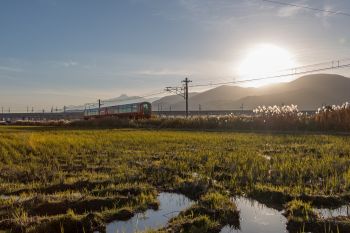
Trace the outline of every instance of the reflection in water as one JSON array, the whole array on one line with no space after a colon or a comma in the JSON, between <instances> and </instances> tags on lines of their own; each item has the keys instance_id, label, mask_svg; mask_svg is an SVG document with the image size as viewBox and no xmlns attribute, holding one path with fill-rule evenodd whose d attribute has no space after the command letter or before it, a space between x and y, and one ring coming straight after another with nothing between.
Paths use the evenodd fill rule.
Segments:
<instances>
[{"instance_id":1,"label":"reflection in water","mask_svg":"<svg viewBox=\"0 0 350 233\"><path fill-rule=\"evenodd\" d=\"M11 199L11 198L15 199L19 199L19 197L17 196L12 196L4 195L0 195L0 199L5 200Z\"/></svg>"},{"instance_id":2,"label":"reflection in water","mask_svg":"<svg viewBox=\"0 0 350 233\"><path fill-rule=\"evenodd\" d=\"M237 206L240 211L240 230L233 229L227 226L222 229L220 233L233 233L237 232L244 233L256 233L287 232L286 228L286 224L287 220L282 214L283 213L274 209L266 207L266 206L254 200L247 199L247 198L240 197L233 199Z\"/></svg>"},{"instance_id":3,"label":"reflection in water","mask_svg":"<svg viewBox=\"0 0 350 233\"><path fill-rule=\"evenodd\" d=\"M346 205L344 205L339 208L335 209L330 209L324 208L316 209L316 210L322 217L327 218L341 216L350 216L350 206Z\"/></svg>"},{"instance_id":4,"label":"reflection in water","mask_svg":"<svg viewBox=\"0 0 350 233\"><path fill-rule=\"evenodd\" d=\"M160 204L159 210L147 210L146 212L137 214L134 217L127 221L115 221L107 225L106 232L109 233L132 233L149 229L156 229L164 227L168 222L169 219L176 216L179 212L188 208L195 203L183 195L172 193L160 193L158 197ZM278 233L287 232L286 227L287 220L282 214L282 212L268 207L254 200L242 197L232 199L240 211L240 228L239 230L231 228L227 226L222 229L220 233L269 233L274 232ZM337 209L315 209L324 217L350 216L350 206L343 206Z\"/></svg>"},{"instance_id":5,"label":"reflection in water","mask_svg":"<svg viewBox=\"0 0 350 233\"><path fill-rule=\"evenodd\" d=\"M233 199L240 211L240 230L233 229L227 226L222 229L221 233L259 233L282 232L287 232L286 227L287 219L282 215L282 211L278 211L274 209L268 207L254 200L242 197ZM321 216L325 218L341 216L350 216L350 206L345 206L335 209L329 209L325 208L316 210Z\"/></svg>"},{"instance_id":6,"label":"reflection in water","mask_svg":"<svg viewBox=\"0 0 350 233\"><path fill-rule=\"evenodd\" d=\"M115 221L107 225L106 230L107 233L133 233L139 231L143 231L149 229L157 229L165 226L169 219L179 214L179 212L186 209L194 203L184 195L172 193L160 193L158 197L160 204L159 210L147 210L146 212L137 214L134 217L127 221Z\"/></svg>"}]
</instances>

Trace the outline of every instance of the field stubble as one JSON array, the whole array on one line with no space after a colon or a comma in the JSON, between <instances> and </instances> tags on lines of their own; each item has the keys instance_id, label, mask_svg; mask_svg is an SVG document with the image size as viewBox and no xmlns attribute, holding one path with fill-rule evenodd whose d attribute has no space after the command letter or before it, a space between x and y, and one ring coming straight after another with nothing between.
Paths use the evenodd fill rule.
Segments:
<instances>
[{"instance_id":1,"label":"field stubble","mask_svg":"<svg viewBox=\"0 0 350 233\"><path fill-rule=\"evenodd\" d=\"M136 213L151 208L158 209L157 193L161 191L179 192L199 201L197 205L182 213L170 222L168 227L164 231L181 232L185 229L199 230L192 227L203 224L207 227L202 232L218 229L229 222L228 216L239 216L235 206L226 205L228 210L219 204L229 200L229 195L242 195L251 197L275 208L281 209L286 208L285 204L295 199L310 202L314 206L337 206L348 203L350 196L350 141L348 136L320 135L263 134L247 133L138 130L131 129L107 130L92 130L62 129L31 127L1 127L0 132L0 196L0 223L1 228L19 232L63 232L90 232L104 228L104 223L119 219L128 219Z\"/></svg>"}]
</instances>

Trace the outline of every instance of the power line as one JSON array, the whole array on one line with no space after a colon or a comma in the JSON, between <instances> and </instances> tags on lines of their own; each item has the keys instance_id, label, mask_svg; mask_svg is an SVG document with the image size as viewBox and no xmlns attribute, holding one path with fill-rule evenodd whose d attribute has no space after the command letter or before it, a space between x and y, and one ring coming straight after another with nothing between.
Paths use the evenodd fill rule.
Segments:
<instances>
[{"instance_id":1,"label":"power line","mask_svg":"<svg viewBox=\"0 0 350 233\"><path fill-rule=\"evenodd\" d=\"M211 82L206 84L202 84L188 85L188 87L204 87L224 85L231 84L238 84L251 82L272 79L300 75L317 72L335 69L345 68L350 67L350 59L343 59L341 60L337 60L329 62L326 62L309 65L297 67L285 70L286 71L293 71L290 73L277 75L258 78L247 79L243 80L239 80L224 82L216 82L218 83ZM101 103L115 103L133 100L143 99L144 98L153 96L163 94L167 92L177 92L174 94L178 94L184 92L184 87L167 87L165 91L155 92L139 96L126 98L125 99L117 100L110 99L108 100L101 100ZM81 106L70 106L66 107L66 110L73 111L71 110L82 109L89 106L93 108L99 107L97 102L95 103L87 103ZM324 65L328 64L332 64L330 66L326 67L309 70L305 71L301 71L297 72L297 70ZM349 61L349 63L341 64L345 61ZM182 95L182 97L186 97Z\"/></svg>"},{"instance_id":2,"label":"power line","mask_svg":"<svg viewBox=\"0 0 350 233\"><path fill-rule=\"evenodd\" d=\"M113 99L103 100L99 99L98 102L90 103L85 103L84 105L74 106L68 106L69 111L79 110L83 110L87 108L101 108L102 105L110 103L118 103L132 100L136 100L143 99L147 97L151 97L157 95L163 94L167 92L163 90L164 91L160 91L147 94L139 96L132 97L121 99Z\"/></svg>"},{"instance_id":3,"label":"power line","mask_svg":"<svg viewBox=\"0 0 350 233\"><path fill-rule=\"evenodd\" d=\"M299 5L290 3L286 3L272 0L260 0L262 1L276 4L290 6L300 8L302 8L315 11L328 13L333 14L341 15L346 16L350 16L350 13L349 13L338 11L329 10L323 9L312 7L311 7L304 5Z\"/></svg>"},{"instance_id":4,"label":"power line","mask_svg":"<svg viewBox=\"0 0 350 233\"><path fill-rule=\"evenodd\" d=\"M96 108L100 107L106 103L117 103L126 101L142 99L148 97L165 93L165 91L162 91L158 92L147 94L140 96L130 97L122 99L113 99L103 100L99 99L98 102L88 103L83 104L85 105L78 105L74 106L74 105L67 106L67 110L68 108L70 111L79 109L83 109L82 110L87 107L92 107L92 108L96 107Z\"/></svg>"},{"instance_id":5,"label":"power line","mask_svg":"<svg viewBox=\"0 0 350 233\"><path fill-rule=\"evenodd\" d=\"M332 65L328 67L314 69L306 71L303 71L297 72L298 69L306 67L312 67L313 65L298 67L290 69L290 70L295 72L284 74L265 77L240 80L225 82L213 83L212 82L208 84L201 84L191 85L188 87L200 87L215 86L231 84L238 84L242 83L258 81L286 77L298 75L303 75L311 73L325 71L329 70L345 68L350 67L350 62L346 64L342 64L340 63L341 59L336 61L332 61L330 62ZM319 63L320 64L315 64L317 65L321 64Z\"/></svg>"},{"instance_id":6,"label":"power line","mask_svg":"<svg viewBox=\"0 0 350 233\"><path fill-rule=\"evenodd\" d=\"M184 85L185 90L184 88L185 93L184 91L185 96L186 108L186 119L188 116L188 92L189 94L188 89L188 84L193 81L189 80L186 76L185 80L181 81L185 84Z\"/></svg>"},{"instance_id":7,"label":"power line","mask_svg":"<svg viewBox=\"0 0 350 233\"><path fill-rule=\"evenodd\" d=\"M187 77L182 81L181 82L185 84L181 87L167 87L166 86L165 91L172 93L173 93L182 97L185 99L186 109L186 118L187 118L189 114L188 109L189 92L188 89L189 85L188 84L193 81L189 80ZM158 110L159 112L159 107Z\"/></svg>"},{"instance_id":8,"label":"power line","mask_svg":"<svg viewBox=\"0 0 350 233\"><path fill-rule=\"evenodd\" d=\"M188 85L188 87L203 87L216 86L230 84L237 84L265 80L278 78L298 75L302 75L317 72L329 70L345 68L350 67L350 59L344 59L340 60L335 60L328 62L319 63L311 65L302 66L284 70L287 71L293 71L290 73L277 75L257 78L224 82L216 82L218 83L211 82L206 84L202 84ZM175 92L175 94L181 94L181 96L185 98L185 87L183 86L181 87L167 87L166 90L151 93L140 96L125 98L126 99L116 100L111 99L109 100L102 100L101 103L114 103L126 101L131 100L135 100L153 96L163 94L167 92ZM62 112L79 110L82 111L88 106L96 107L98 103L88 103L78 106L71 105L69 106L64 106L63 109L57 109L56 111L64 111ZM325 67L312 69L310 70L296 72L298 70L318 66L320 66L323 65L327 66ZM32 113L34 112L34 108L32 106ZM327 64L331 64L328 67ZM2 112L5 110L2 108ZM8 111L10 112L10 107ZM187 92L188 95L188 89Z\"/></svg>"}]
</instances>

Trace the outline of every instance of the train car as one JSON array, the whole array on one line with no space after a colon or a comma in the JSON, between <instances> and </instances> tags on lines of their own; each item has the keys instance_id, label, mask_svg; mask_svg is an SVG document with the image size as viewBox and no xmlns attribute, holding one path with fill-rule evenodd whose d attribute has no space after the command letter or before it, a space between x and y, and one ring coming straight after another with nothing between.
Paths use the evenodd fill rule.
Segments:
<instances>
[{"instance_id":1,"label":"train car","mask_svg":"<svg viewBox=\"0 0 350 233\"><path fill-rule=\"evenodd\" d=\"M152 107L151 103L147 102L141 102L139 103L133 103L129 104L119 105L104 107L99 108L87 109L84 112L84 119L89 119L107 117L111 117L111 116L120 118L139 119L150 118L151 116L152 111Z\"/></svg>"}]
</instances>

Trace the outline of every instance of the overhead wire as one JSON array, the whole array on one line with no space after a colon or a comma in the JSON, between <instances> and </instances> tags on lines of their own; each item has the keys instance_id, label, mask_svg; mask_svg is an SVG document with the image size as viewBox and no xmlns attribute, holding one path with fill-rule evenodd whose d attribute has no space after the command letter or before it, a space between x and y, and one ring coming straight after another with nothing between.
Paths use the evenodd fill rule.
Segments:
<instances>
[{"instance_id":1,"label":"overhead wire","mask_svg":"<svg viewBox=\"0 0 350 233\"><path fill-rule=\"evenodd\" d=\"M294 7L306 9L315 11L327 13L332 14L341 15L350 17L350 13L339 11L330 10L318 8L308 6L304 5L300 5L296 4L288 3L272 0L262 0L260 1L267 2L275 4L284 5Z\"/></svg>"},{"instance_id":2,"label":"overhead wire","mask_svg":"<svg viewBox=\"0 0 350 233\"><path fill-rule=\"evenodd\" d=\"M344 60L338 60L334 61L331 61L332 65L332 66L310 70L305 71L295 72L284 74L270 76L258 78L247 79L241 80L237 80L226 82L213 83L213 82L205 84L197 84L189 85L189 87L198 87L215 86L231 84L239 84L249 82L253 82L257 81L266 80L284 77L288 77L298 75L302 75L317 72L325 71L329 70L345 68L350 67L350 62L346 64L340 64L339 62ZM304 66L289 69L287 69L291 71L314 66L322 64L330 64L328 63L317 63L319 64ZM334 63L336 64L334 67Z\"/></svg>"},{"instance_id":3,"label":"overhead wire","mask_svg":"<svg viewBox=\"0 0 350 233\"><path fill-rule=\"evenodd\" d=\"M289 73L269 76L257 78L246 79L242 80L238 80L223 82L211 82L204 84L194 84L188 86L192 88L199 87L207 87L223 85L235 84L239 84L253 82L278 78L287 77L298 75L303 75L311 73L325 71L329 70L345 68L350 67L350 63L350 59L339 59L341 60L336 60L328 62L325 62L308 65L296 67L284 70L279 71L295 71ZM115 103L128 101L132 100L136 100L163 94L168 92L164 90L162 91L154 92L146 94L140 96L132 97L127 98L118 100L118 99L115 100L111 99L105 100L101 100L101 103ZM331 66L320 68L316 68L311 70L301 71L297 72L297 70L313 67L324 65L328 65L326 64L331 64ZM79 106L80 109L89 106L98 106L98 103L88 103L82 106ZM348 61L349 63L341 64L340 62ZM70 108L71 111L75 109Z\"/></svg>"},{"instance_id":4,"label":"overhead wire","mask_svg":"<svg viewBox=\"0 0 350 233\"><path fill-rule=\"evenodd\" d=\"M140 96L131 97L120 99L114 99L100 100L101 104L116 103L124 102L126 101L143 99L144 98L162 94L166 93L166 91L162 90L164 91L159 91L145 94ZM66 110L69 111L79 110L83 110L86 108L93 108L98 106L98 102L94 102L92 103L86 103L82 105L78 105L74 106L75 105L66 106Z\"/></svg>"},{"instance_id":5,"label":"overhead wire","mask_svg":"<svg viewBox=\"0 0 350 233\"><path fill-rule=\"evenodd\" d=\"M223 85L235 84L239 84L272 79L286 77L298 75L301 75L318 72L329 70L345 68L350 67L350 59L340 59L338 60L334 60L329 62L325 62L314 64L287 69L284 71L292 71L292 72L284 74L275 75L263 77L247 79L230 81L224 82L211 82L203 84L194 84L188 86L192 88L199 87L207 87ZM170 93L165 90L150 93L139 96L131 97L123 99L113 99L101 100L101 103L115 103L141 99L158 95L158 96L165 93ZM98 106L98 103L87 103L83 105L73 105L67 106L63 109L56 109L65 111L64 110L68 111L83 110L89 106ZM296 72L298 70L313 67L324 65L331 64L331 65L327 67L317 68L309 70ZM349 62L344 64L344 61Z\"/></svg>"}]
</instances>

